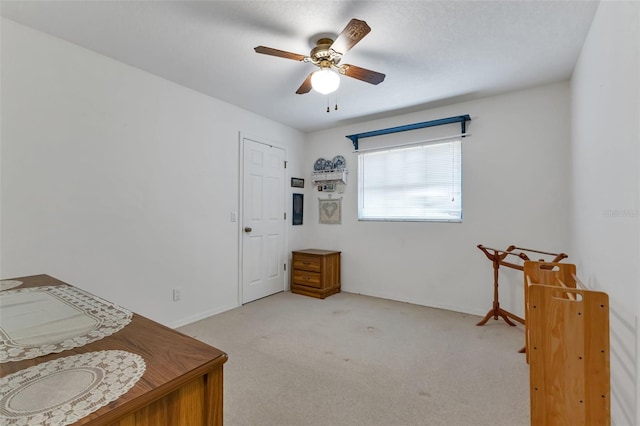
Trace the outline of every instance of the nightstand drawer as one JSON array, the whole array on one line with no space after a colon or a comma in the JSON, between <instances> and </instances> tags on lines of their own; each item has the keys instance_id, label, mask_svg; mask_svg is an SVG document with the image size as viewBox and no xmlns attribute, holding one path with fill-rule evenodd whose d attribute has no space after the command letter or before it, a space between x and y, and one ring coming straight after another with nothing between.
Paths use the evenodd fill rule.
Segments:
<instances>
[{"instance_id":1,"label":"nightstand drawer","mask_svg":"<svg viewBox=\"0 0 640 426\"><path fill-rule=\"evenodd\" d=\"M312 297L323 299L329 296L340 292L340 256L341 252L335 251L315 249L292 251L290 285L292 293L300 294Z\"/></svg>"},{"instance_id":2,"label":"nightstand drawer","mask_svg":"<svg viewBox=\"0 0 640 426\"><path fill-rule=\"evenodd\" d=\"M311 272L299 269L295 269L293 273L293 283L296 284L318 288L322 287L321 286L321 276L319 272Z\"/></svg>"},{"instance_id":3,"label":"nightstand drawer","mask_svg":"<svg viewBox=\"0 0 640 426\"><path fill-rule=\"evenodd\" d=\"M320 272L321 268L320 259L317 257L308 256L300 255L295 255L293 261L293 269L299 269L309 271Z\"/></svg>"}]
</instances>

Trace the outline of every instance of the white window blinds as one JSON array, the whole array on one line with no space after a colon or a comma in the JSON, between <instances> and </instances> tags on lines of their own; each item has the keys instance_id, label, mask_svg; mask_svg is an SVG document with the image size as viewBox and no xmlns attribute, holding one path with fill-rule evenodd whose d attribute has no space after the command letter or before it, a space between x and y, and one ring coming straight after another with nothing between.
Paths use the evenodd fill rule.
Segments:
<instances>
[{"instance_id":1,"label":"white window blinds","mask_svg":"<svg viewBox=\"0 0 640 426\"><path fill-rule=\"evenodd\" d=\"M358 153L358 220L391 221L439 221L460 222L462 218L461 187L461 140L406 147L401 147L366 153Z\"/></svg>"}]
</instances>

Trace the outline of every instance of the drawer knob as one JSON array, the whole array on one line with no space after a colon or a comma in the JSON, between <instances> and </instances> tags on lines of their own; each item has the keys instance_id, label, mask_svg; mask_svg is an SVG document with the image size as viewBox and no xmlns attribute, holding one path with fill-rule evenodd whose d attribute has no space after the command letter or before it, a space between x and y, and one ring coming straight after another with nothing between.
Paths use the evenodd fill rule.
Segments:
<instances>
[{"instance_id":1,"label":"drawer knob","mask_svg":"<svg viewBox=\"0 0 640 426\"><path fill-rule=\"evenodd\" d=\"M252 232L252 228L250 227L245 227L244 229L244 233L245 232L247 233Z\"/></svg>"}]
</instances>

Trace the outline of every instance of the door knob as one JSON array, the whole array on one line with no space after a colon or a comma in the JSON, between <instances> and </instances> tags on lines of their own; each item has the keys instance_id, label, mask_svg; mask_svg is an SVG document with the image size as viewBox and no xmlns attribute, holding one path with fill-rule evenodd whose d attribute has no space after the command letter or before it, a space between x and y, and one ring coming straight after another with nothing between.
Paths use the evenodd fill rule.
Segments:
<instances>
[{"instance_id":1,"label":"door knob","mask_svg":"<svg viewBox=\"0 0 640 426\"><path fill-rule=\"evenodd\" d=\"M250 227L245 227L244 230L244 232L248 233L252 231L252 228Z\"/></svg>"}]
</instances>

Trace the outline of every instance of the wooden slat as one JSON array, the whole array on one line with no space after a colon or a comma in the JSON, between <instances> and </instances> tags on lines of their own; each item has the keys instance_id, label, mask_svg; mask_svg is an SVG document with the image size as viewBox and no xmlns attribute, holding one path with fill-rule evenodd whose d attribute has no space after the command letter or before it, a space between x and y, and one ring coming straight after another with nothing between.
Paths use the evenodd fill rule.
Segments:
<instances>
[{"instance_id":1,"label":"wooden slat","mask_svg":"<svg viewBox=\"0 0 640 426\"><path fill-rule=\"evenodd\" d=\"M531 425L610 425L609 345L609 308L607 293L576 289L564 289L554 286L532 284L529 288L529 313L527 321L530 326L530 369ZM574 301L566 297L567 291L576 296Z\"/></svg>"},{"instance_id":2,"label":"wooden slat","mask_svg":"<svg viewBox=\"0 0 640 426\"><path fill-rule=\"evenodd\" d=\"M529 321L527 317L529 312L529 295L528 288L531 284L554 285L563 285L570 288L576 288L576 267L574 264L566 263L535 261L525 261L523 266L524 276L524 295L525 317L525 342L526 362L530 363L530 354L527 349L530 343Z\"/></svg>"}]
</instances>

